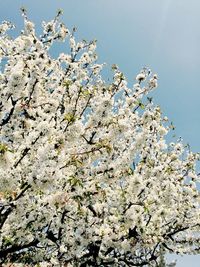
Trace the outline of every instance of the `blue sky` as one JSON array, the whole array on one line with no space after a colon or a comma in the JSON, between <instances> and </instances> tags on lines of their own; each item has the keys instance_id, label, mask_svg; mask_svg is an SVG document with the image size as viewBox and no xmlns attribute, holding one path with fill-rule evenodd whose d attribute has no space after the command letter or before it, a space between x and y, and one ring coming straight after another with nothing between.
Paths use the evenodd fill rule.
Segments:
<instances>
[{"instance_id":1,"label":"blue sky","mask_svg":"<svg viewBox=\"0 0 200 267\"><path fill-rule=\"evenodd\" d=\"M175 132L178 138L180 135L186 143L190 143L192 150L196 152L200 151L200 140L199 136L200 128L200 83L199 79L200 75L200 18L199 14L200 8L200 0L147 0L39 0L0 0L0 20L10 20L17 25L17 29L19 32L22 26L22 21L19 9L22 5L27 8L31 19L39 26L41 21L52 19L58 8L62 8L64 12L63 20L69 28L77 25L78 31L77 36L81 39L98 39L98 46L99 62L106 62L109 66L116 63L125 74L131 85L135 76L142 67L147 66L159 75L159 87L153 94L154 102L160 105L163 111L176 126ZM199 266L198 261L200 257L188 257L180 259L178 266L183 267L187 266L191 263L193 267Z\"/></svg>"}]
</instances>

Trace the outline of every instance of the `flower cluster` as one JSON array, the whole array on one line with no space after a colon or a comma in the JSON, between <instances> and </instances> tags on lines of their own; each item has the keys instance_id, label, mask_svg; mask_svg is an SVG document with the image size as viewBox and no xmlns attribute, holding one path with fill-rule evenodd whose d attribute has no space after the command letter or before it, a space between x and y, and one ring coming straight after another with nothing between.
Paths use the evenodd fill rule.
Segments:
<instances>
[{"instance_id":1,"label":"flower cluster","mask_svg":"<svg viewBox=\"0 0 200 267\"><path fill-rule=\"evenodd\" d=\"M160 256L160 251L180 253L200 253L199 236L199 193L196 186L199 178L195 171L195 166L198 155L191 152L189 148L181 140L167 145L165 137L170 128L167 118L162 116L161 109L153 104L152 99L145 96L157 86L157 75L145 68L136 77L136 83L129 89L124 75L115 64L113 68L113 81L109 85L104 81L100 73L103 65L97 63L96 41L76 42L74 28L71 32L59 19L61 12L50 23L43 22L43 34L37 37L34 24L28 19L24 9L24 29L18 37L13 40L7 32L14 26L4 21L0 27L0 60L2 64L0 75L0 263L5 265L10 263L22 265L57 266L156 266ZM56 59L51 57L48 49L57 41L64 41L69 38L69 54L62 53Z\"/></svg>"}]
</instances>

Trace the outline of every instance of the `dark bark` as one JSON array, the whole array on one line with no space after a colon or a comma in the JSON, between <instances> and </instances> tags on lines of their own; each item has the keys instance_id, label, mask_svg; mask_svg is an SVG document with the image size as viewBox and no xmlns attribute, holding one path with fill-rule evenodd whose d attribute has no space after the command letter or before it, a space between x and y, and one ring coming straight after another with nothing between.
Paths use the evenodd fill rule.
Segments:
<instances>
[{"instance_id":1,"label":"dark bark","mask_svg":"<svg viewBox=\"0 0 200 267\"><path fill-rule=\"evenodd\" d=\"M16 252L20 252L21 250L30 248L31 247L35 247L39 242L40 241L36 239L30 242L31 243L23 244L16 244L8 248L0 250L0 259L6 258L8 255Z\"/></svg>"}]
</instances>

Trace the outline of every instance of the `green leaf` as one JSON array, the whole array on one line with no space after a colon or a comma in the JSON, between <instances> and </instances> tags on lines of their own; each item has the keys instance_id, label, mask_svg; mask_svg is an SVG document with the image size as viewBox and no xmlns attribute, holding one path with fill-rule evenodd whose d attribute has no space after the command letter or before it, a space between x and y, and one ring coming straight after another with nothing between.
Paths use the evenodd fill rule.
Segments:
<instances>
[{"instance_id":1,"label":"green leaf","mask_svg":"<svg viewBox=\"0 0 200 267\"><path fill-rule=\"evenodd\" d=\"M63 82L63 86L64 86L68 89L71 84L72 86L73 82L71 80L67 80Z\"/></svg>"},{"instance_id":2,"label":"green leaf","mask_svg":"<svg viewBox=\"0 0 200 267\"><path fill-rule=\"evenodd\" d=\"M6 144L0 143L0 154L4 154L7 150L8 152L8 146Z\"/></svg>"},{"instance_id":3,"label":"green leaf","mask_svg":"<svg viewBox=\"0 0 200 267\"><path fill-rule=\"evenodd\" d=\"M75 120L75 116L71 113L66 113L64 116L64 120L70 122L74 122Z\"/></svg>"}]
</instances>

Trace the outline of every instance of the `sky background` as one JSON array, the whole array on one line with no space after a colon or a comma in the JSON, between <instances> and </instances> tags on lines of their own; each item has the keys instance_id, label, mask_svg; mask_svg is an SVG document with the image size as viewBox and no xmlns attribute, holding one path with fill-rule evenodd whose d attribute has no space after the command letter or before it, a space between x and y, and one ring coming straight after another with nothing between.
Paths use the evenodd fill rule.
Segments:
<instances>
[{"instance_id":1,"label":"sky background","mask_svg":"<svg viewBox=\"0 0 200 267\"><path fill-rule=\"evenodd\" d=\"M53 18L59 8L63 9L64 13L63 17L63 21L70 29L75 25L78 29L77 37L80 39L97 39L99 59L100 63L106 62L109 68L115 62L125 74L128 79L130 85L132 85L135 77L142 67L147 66L159 75L159 87L152 94L155 103L161 106L164 114L173 122L176 127L175 132L178 137L182 137L185 143L189 143L193 151L200 152L200 81L200 1L198 0L22 0L0 0L0 21L5 20L10 20L16 24L18 33L21 30L23 23L19 9L22 5L27 8L30 18L39 26L42 20L48 21ZM200 256L185 256L178 259L177 267L200 267ZM59 52L61 47L59 47L52 52L55 54Z\"/></svg>"}]
</instances>

